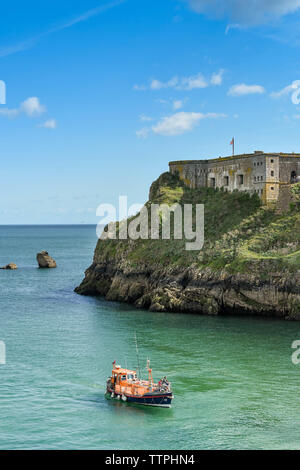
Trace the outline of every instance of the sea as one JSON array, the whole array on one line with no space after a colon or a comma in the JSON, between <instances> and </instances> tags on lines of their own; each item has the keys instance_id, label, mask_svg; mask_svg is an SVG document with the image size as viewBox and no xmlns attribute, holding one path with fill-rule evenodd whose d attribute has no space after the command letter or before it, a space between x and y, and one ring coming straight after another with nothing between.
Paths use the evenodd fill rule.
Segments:
<instances>
[{"instance_id":1,"label":"sea","mask_svg":"<svg viewBox=\"0 0 300 470\"><path fill-rule=\"evenodd\" d=\"M0 266L13 262L19 266L17 271L0 270L0 340L6 347L5 364L0 364L0 449L109 449L188 450L203 449L300 449L300 369L293 343L300 339L300 323L268 318L156 313L136 309L132 306L96 298L79 296L73 291L83 278L85 269L91 264L97 239L95 226L79 225L75 226L0 226ZM150 358L155 380L166 376L172 384L175 398L170 409L139 406L105 399L106 381L111 372L113 361L129 368L137 368L135 334L137 335L141 373L146 377L146 360ZM46 249L58 264L56 269L38 269L36 253Z\"/></svg>"}]
</instances>

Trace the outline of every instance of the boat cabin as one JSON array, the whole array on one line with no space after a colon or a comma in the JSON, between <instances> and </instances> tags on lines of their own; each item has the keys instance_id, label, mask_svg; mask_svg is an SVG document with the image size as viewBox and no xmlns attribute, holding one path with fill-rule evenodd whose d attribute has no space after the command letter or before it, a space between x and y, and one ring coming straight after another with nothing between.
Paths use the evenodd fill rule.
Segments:
<instances>
[{"instance_id":1,"label":"boat cabin","mask_svg":"<svg viewBox=\"0 0 300 470\"><path fill-rule=\"evenodd\" d=\"M138 379L136 371L122 368L119 366L114 366L112 373L111 381L114 388L115 393L118 394L143 395L149 390L149 386L150 384L145 381Z\"/></svg>"},{"instance_id":2,"label":"boat cabin","mask_svg":"<svg viewBox=\"0 0 300 470\"><path fill-rule=\"evenodd\" d=\"M132 382L137 380L137 375L136 371L126 369L122 368L119 366L115 366L113 370L112 371L112 383L115 385L119 385L124 384L128 382Z\"/></svg>"}]
</instances>

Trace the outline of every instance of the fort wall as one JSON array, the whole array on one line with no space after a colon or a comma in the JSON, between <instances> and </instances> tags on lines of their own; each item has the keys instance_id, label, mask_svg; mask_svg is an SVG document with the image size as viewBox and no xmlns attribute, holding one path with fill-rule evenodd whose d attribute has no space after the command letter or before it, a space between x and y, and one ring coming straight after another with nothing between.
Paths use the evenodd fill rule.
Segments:
<instances>
[{"instance_id":1,"label":"fort wall","mask_svg":"<svg viewBox=\"0 0 300 470\"><path fill-rule=\"evenodd\" d=\"M257 193L265 204L277 202L279 198L281 185L291 183L294 178L300 177L300 154L266 154L260 151L257 151L252 154L247 154L228 157L221 157L209 160L200 160L174 161L169 163L170 172L173 174L177 173L187 186L194 188L204 187L221 188L228 191L235 191L233 190L245 191L251 194Z\"/></svg>"}]
</instances>

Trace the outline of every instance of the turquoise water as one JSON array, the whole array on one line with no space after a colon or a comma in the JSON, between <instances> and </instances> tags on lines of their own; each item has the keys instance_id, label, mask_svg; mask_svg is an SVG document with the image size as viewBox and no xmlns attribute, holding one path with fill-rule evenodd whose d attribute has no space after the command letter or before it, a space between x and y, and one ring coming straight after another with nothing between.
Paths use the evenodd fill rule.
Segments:
<instances>
[{"instance_id":1,"label":"turquoise water","mask_svg":"<svg viewBox=\"0 0 300 470\"><path fill-rule=\"evenodd\" d=\"M83 277L83 271L91 262L96 239L95 228L86 226L54 227L2 227L0 229L0 266L15 261L19 267L19 271L0 271L0 340L5 341L7 349L7 364L0 366L0 449L267 449L279 449L300 448L300 416L299 393L300 366L291 363L291 343L300 337L300 324L274 320L153 313L136 310L130 306L75 295L73 289ZM114 359L129 366L137 366L133 338L134 330L139 338L141 362L146 365L146 358L150 356L155 378L166 374L173 385L175 395L174 406L170 409L139 407L104 399L105 383ZM36 252L47 249L59 264L55 270L38 270L35 259Z\"/></svg>"}]
</instances>

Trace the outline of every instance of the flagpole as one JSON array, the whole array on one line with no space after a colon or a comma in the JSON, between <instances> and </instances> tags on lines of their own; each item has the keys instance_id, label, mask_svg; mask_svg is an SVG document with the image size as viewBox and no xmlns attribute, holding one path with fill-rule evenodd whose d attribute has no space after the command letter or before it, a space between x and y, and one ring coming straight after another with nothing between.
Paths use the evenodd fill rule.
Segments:
<instances>
[{"instance_id":1,"label":"flagpole","mask_svg":"<svg viewBox=\"0 0 300 470\"><path fill-rule=\"evenodd\" d=\"M231 143L230 143L232 146L232 154L234 157L235 153L235 140L233 136Z\"/></svg>"}]
</instances>

